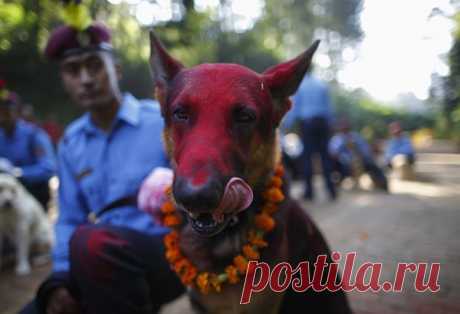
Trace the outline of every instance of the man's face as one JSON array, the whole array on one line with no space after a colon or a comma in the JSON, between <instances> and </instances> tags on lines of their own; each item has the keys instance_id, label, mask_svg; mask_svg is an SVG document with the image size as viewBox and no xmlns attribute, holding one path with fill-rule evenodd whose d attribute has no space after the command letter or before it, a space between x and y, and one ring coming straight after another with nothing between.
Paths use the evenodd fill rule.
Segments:
<instances>
[{"instance_id":1,"label":"man's face","mask_svg":"<svg viewBox=\"0 0 460 314\"><path fill-rule=\"evenodd\" d=\"M2 106L4 105L0 106L0 127L3 128L9 128L14 125L17 116L16 113L16 109L12 106Z\"/></svg>"},{"instance_id":2,"label":"man's face","mask_svg":"<svg viewBox=\"0 0 460 314\"><path fill-rule=\"evenodd\" d=\"M110 105L119 98L120 93L118 85L118 81L119 75L112 56L108 53L104 52L89 52L81 54L69 56L62 60L60 64L60 71L64 86L67 91L74 102L85 110L90 110L99 109L104 107Z\"/></svg>"}]
</instances>

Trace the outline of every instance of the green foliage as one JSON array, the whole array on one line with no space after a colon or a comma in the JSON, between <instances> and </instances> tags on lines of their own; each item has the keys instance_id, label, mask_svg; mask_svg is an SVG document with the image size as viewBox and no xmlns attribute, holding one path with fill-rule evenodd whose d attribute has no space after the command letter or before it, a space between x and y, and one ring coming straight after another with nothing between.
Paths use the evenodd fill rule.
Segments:
<instances>
[{"instance_id":1,"label":"green foliage","mask_svg":"<svg viewBox=\"0 0 460 314\"><path fill-rule=\"evenodd\" d=\"M194 8L194 0L170 0L183 6L182 19L171 21L155 26L157 33L174 56L188 66L204 62L232 62L244 64L257 71L261 71L285 58L299 52L309 46L312 41L315 30L321 29L327 33L334 33L344 41L355 41L360 39L361 33L358 16L362 0L323 1L313 0L265 0L264 14L251 29L241 32L225 26L229 23L208 12L197 12ZM60 0L24 0L10 1L0 0L0 76L7 79L9 88L19 92L25 102L31 102L42 116L47 112L55 112L63 122L74 118L78 111L69 101L62 89L58 75L57 66L45 60L42 53L52 29L61 23L59 12ZM133 14L132 7L126 1L117 6L101 0L85 0L93 19L102 20L113 30L113 43L123 69L122 88L131 91L138 97L150 97L153 89L147 62L149 52L148 35L148 28L140 26ZM220 7L228 5L232 0L220 0Z\"/></svg>"},{"instance_id":2,"label":"green foliage","mask_svg":"<svg viewBox=\"0 0 460 314\"><path fill-rule=\"evenodd\" d=\"M460 11L452 17L456 25L456 27L453 33L454 41L452 46L448 54L450 73L445 80L444 86L444 93L445 97L442 101L442 110L443 116L438 118L437 130L439 135L453 138L458 141L460 140L460 121L459 116L460 108L459 103L460 105Z\"/></svg>"},{"instance_id":3,"label":"green foliage","mask_svg":"<svg viewBox=\"0 0 460 314\"><path fill-rule=\"evenodd\" d=\"M393 121L400 121L405 129L411 131L425 127L430 128L434 126L434 118L429 114L422 114L404 111L400 106L390 106L386 104L378 102L372 99L361 90L350 92L339 89L333 90L333 99L337 118L344 117L349 119L354 130L361 131L368 140L372 140L387 137L387 125Z\"/></svg>"}]
</instances>

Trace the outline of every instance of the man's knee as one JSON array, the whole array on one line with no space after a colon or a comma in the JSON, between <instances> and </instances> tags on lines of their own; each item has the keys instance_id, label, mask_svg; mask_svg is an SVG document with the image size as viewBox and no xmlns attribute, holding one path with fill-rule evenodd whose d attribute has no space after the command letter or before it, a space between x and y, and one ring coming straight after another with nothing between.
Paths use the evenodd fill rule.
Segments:
<instances>
[{"instance_id":1,"label":"man's knee","mask_svg":"<svg viewBox=\"0 0 460 314\"><path fill-rule=\"evenodd\" d=\"M116 251L122 250L126 246L127 242L121 238L113 231L106 227L98 225L85 225L77 228L70 241L70 258L71 270L78 273L80 275L89 275L99 277L110 277L111 273L112 263L111 255Z\"/></svg>"}]
</instances>

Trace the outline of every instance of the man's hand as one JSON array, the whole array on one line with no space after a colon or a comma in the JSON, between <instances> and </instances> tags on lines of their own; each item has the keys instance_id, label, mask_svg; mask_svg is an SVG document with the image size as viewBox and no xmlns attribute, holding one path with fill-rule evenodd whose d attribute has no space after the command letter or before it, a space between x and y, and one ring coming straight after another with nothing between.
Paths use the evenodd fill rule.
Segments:
<instances>
[{"instance_id":1,"label":"man's hand","mask_svg":"<svg viewBox=\"0 0 460 314\"><path fill-rule=\"evenodd\" d=\"M171 169L161 167L157 167L151 172L143 182L141 186L140 190L138 194L138 207L143 210L150 214L153 218L155 222L160 223L161 221L162 214L160 209L163 203L168 199L168 195L166 194L165 190L172 185L173 179L173 173Z\"/></svg>"},{"instance_id":2,"label":"man's hand","mask_svg":"<svg viewBox=\"0 0 460 314\"><path fill-rule=\"evenodd\" d=\"M51 294L49 298L46 310L46 314L81 314L80 308L77 302L71 295L67 288L61 287L54 290Z\"/></svg>"}]
</instances>

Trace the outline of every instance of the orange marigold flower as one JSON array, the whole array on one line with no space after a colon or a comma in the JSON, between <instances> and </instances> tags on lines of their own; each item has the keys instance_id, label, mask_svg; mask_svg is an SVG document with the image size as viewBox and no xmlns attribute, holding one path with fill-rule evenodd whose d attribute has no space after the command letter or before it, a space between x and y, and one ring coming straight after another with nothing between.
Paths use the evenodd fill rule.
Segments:
<instances>
[{"instance_id":1,"label":"orange marigold flower","mask_svg":"<svg viewBox=\"0 0 460 314\"><path fill-rule=\"evenodd\" d=\"M180 252L179 249L175 248L171 248L166 250L165 256L169 263L172 263L176 261L182 257Z\"/></svg>"},{"instance_id":2,"label":"orange marigold flower","mask_svg":"<svg viewBox=\"0 0 460 314\"><path fill-rule=\"evenodd\" d=\"M196 279L196 283L198 287L203 294L208 294L210 289L209 273L205 272L203 272L198 275Z\"/></svg>"},{"instance_id":3,"label":"orange marigold flower","mask_svg":"<svg viewBox=\"0 0 460 314\"><path fill-rule=\"evenodd\" d=\"M172 186L169 186L165 188L164 193L169 196L172 192Z\"/></svg>"},{"instance_id":4,"label":"orange marigold flower","mask_svg":"<svg viewBox=\"0 0 460 314\"><path fill-rule=\"evenodd\" d=\"M233 262L240 274L244 274L246 273L248 261L247 262L246 258L241 255L237 255L239 256L234 257Z\"/></svg>"},{"instance_id":5,"label":"orange marigold flower","mask_svg":"<svg viewBox=\"0 0 460 314\"><path fill-rule=\"evenodd\" d=\"M268 245L268 243L261 237L263 236L258 235L255 231L251 230L250 232L249 230L248 239L249 243L250 243L255 246L260 248L267 247Z\"/></svg>"},{"instance_id":6,"label":"orange marigold flower","mask_svg":"<svg viewBox=\"0 0 460 314\"><path fill-rule=\"evenodd\" d=\"M276 203L278 203L284 200L284 195L282 191L278 188L270 188L265 195L265 197L268 201Z\"/></svg>"},{"instance_id":7,"label":"orange marigold flower","mask_svg":"<svg viewBox=\"0 0 460 314\"><path fill-rule=\"evenodd\" d=\"M197 275L197 270L193 265L189 265L185 271L185 273L181 276L181 280L183 284L187 285L191 285L195 279Z\"/></svg>"},{"instance_id":8,"label":"orange marigold flower","mask_svg":"<svg viewBox=\"0 0 460 314\"><path fill-rule=\"evenodd\" d=\"M282 177L284 174L284 169L283 165L279 164L276 168L275 171L275 175L279 177Z\"/></svg>"},{"instance_id":9,"label":"orange marigold flower","mask_svg":"<svg viewBox=\"0 0 460 314\"><path fill-rule=\"evenodd\" d=\"M271 178L270 185L271 187L275 187L280 188L282 185L283 181L280 177L276 176L274 176Z\"/></svg>"},{"instance_id":10,"label":"orange marigold flower","mask_svg":"<svg viewBox=\"0 0 460 314\"><path fill-rule=\"evenodd\" d=\"M255 216L255 223L256 227L264 231L268 232L272 230L275 226L275 222L273 218L268 215L264 213L262 213Z\"/></svg>"},{"instance_id":11,"label":"orange marigold flower","mask_svg":"<svg viewBox=\"0 0 460 314\"><path fill-rule=\"evenodd\" d=\"M216 292L220 293L222 290L222 283L219 279L217 275L213 274L210 277L210 283L211 287L213 287Z\"/></svg>"},{"instance_id":12,"label":"orange marigold flower","mask_svg":"<svg viewBox=\"0 0 460 314\"><path fill-rule=\"evenodd\" d=\"M171 227L179 225L181 223L181 219L180 216L172 214L169 214L165 216L163 220L163 224L167 227Z\"/></svg>"},{"instance_id":13,"label":"orange marigold flower","mask_svg":"<svg viewBox=\"0 0 460 314\"><path fill-rule=\"evenodd\" d=\"M165 214L170 214L174 212L175 210L175 206L171 203L173 202L168 201L164 203L163 204L161 207L161 212Z\"/></svg>"},{"instance_id":14,"label":"orange marigold flower","mask_svg":"<svg viewBox=\"0 0 460 314\"><path fill-rule=\"evenodd\" d=\"M225 268L225 273L227 274L228 282L231 284L235 284L239 282L239 279L238 270L235 266L231 265L230 265Z\"/></svg>"},{"instance_id":15,"label":"orange marigold flower","mask_svg":"<svg viewBox=\"0 0 460 314\"><path fill-rule=\"evenodd\" d=\"M177 231L174 230L172 231L166 235L165 236L163 241L167 249L175 248L179 247L178 246L179 235Z\"/></svg>"},{"instance_id":16,"label":"orange marigold flower","mask_svg":"<svg viewBox=\"0 0 460 314\"><path fill-rule=\"evenodd\" d=\"M264 212L270 215L274 213L278 210L278 205L274 203L271 202L267 202L262 208L262 212Z\"/></svg>"},{"instance_id":17,"label":"orange marigold flower","mask_svg":"<svg viewBox=\"0 0 460 314\"><path fill-rule=\"evenodd\" d=\"M245 257L249 260L258 260L260 257L260 255L258 251L254 249L255 248L251 245L247 244L248 245L244 245L242 250Z\"/></svg>"},{"instance_id":18,"label":"orange marigold flower","mask_svg":"<svg viewBox=\"0 0 460 314\"><path fill-rule=\"evenodd\" d=\"M190 262L185 258L182 258L180 259L174 263L174 270L181 278L186 272L188 267L192 266Z\"/></svg>"}]
</instances>

